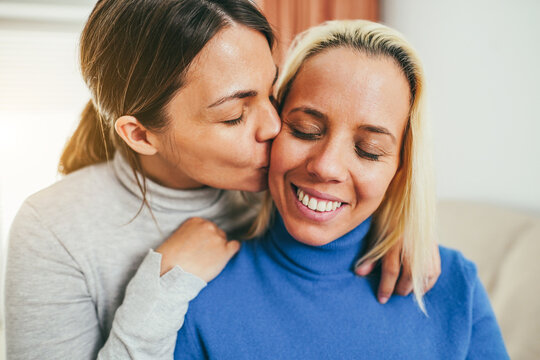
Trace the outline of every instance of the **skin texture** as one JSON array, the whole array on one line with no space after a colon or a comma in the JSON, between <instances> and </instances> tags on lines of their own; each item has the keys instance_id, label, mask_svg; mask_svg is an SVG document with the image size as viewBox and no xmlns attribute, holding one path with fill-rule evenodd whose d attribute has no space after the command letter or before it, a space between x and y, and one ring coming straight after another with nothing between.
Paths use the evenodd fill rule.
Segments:
<instances>
[{"instance_id":1,"label":"skin texture","mask_svg":"<svg viewBox=\"0 0 540 360\"><path fill-rule=\"evenodd\" d=\"M339 48L326 51L306 61L293 84L282 111L283 129L274 142L269 178L269 186L276 205L282 216L289 232L300 242L315 246L324 245L347 233L371 215L381 203L385 193L398 168L402 138L408 116L410 94L408 84L399 67L391 59L370 57L346 48ZM316 191L325 195L314 197L323 199L326 195L340 200L343 204L329 220L320 220L311 218L301 211L296 192L297 187L308 192Z\"/></svg>"},{"instance_id":2,"label":"skin texture","mask_svg":"<svg viewBox=\"0 0 540 360\"><path fill-rule=\"evenodd\" d=\"M240 248L240 242L233 240L227 241L225 233L215 224L207 220L200 218L192 218L188 220L169 238L160 246L158 252L162 253L162 258L161 275L165 274L175 266L177 262L181 263L182 269L192 274L196 274L205 281L209 282L221 272L231 258Z\"/></svg>"},{"instance_id":3,"label":"skin texture","mask_svg":"<svg viewBox=\"0 0 540 360\"><path fill-rule=\"evenodd\" d=\"M380 203L399 165L399 154L409 110L410 91L406 80L397 64L388 57L370 57L351 50L342 48L329 50L306 61L299 72L285 102L282 112L283 128L273 144L269 185L276 205L283 217L288 230L298 240L311 245L323 245L347 233L373 213ZM401 243L397 243L381 261L381 280L378 292L378 300L385 304L395 290L398 295L408 295L412 290L412 281L408 266L404 264L401 272ZM296 192L298 188L316 195L313 190L336 199L344 203L333 218L322 221L308 217L300 210ZM435 266L432 270L427 290L434 285L440 273L440 259L434 242ZM368 275L376 266L375 262L365 262L355 270L359 276Z\"/></svg>"},{"instance_id":4,"label":"skin texture","mask_svg":"<svg viewBox=\"0 0 540 360\"><path fill-rule=\"evenodd\" d=\"M154 154L141 156L141 161L150 178L168 187L182 189L190 189L206 186L255 192L266 189L271 141L279 132L281 124L273 103L272 88L277 72L267 41L262 34L246 27L237 25L225 28L212 38L195 59L187 73L186 83L167 106L169 125L164 131L146 133L146 139L155 150ZM230 99L220 102L220 100L232 95Z\"/></svg>"},{"instance_id":5,"label":"skin texture","mask_svg":"<svg viewBox=\"0 0 540 360\"><path fill-rule=\"evenodd\" d=\"M156 182L168 187L180 189L191 189L205 186L254 192L266 189L271 142L280 130L281 122L275 109L272 92L277 72L266 38L258 32L241 25L233 25L222 30L211 39L193 61L186 75L185 84L166 107L169 123L167 127L158 132L149 131L132 116L121 116L115 123L115 130L131 148L138 153L143 167L148 177ZM162 254L161 271L162 275L177 265L206 281L213 280L240 247L237 241L228 241L224 232L208 220L197 218L185 222L155 251Z\"/></svg>"},{"instance_id":6,"label":"skin texture","mask_svg":"<svg viewBox=\"0 0 540 360\"><path fill-rule=\"evenodd\" d=\"M159 132L152 132L146 129L133 116L123 116L116 120L115 129L128 145L139 154L142 165L149 177L156 182L172 188L187 189L209 186L218 188L251 191L265 190L267 186L267 170L272 139L279 133L281 123L273 105L272 86L276 76L276 69L266 39L259 33L243 26L231 26L219 32L205 47L192 64L186 76L186 84L166 107L170 122L168 127ZM225 233L215 230L215 225L206 220L199 219L194 223L185 223L155 251L162 253L162 275L177 264L208 282L212 280L223 268L240 246L235 242L227 243ZM379 291L379 299L387 299L392 294L400 273L401 263L401 244L397 244L382 260L383 269ZM406 296L413 285L405 270L399 279L398 286ZM366 263L356 271L360 275L367 275L374 269L375 263ZM221 99L234 94L239 95L217 105L211 106ZM434 283L439 274L434 270ZM194 252L206 256L193 256ZM313 104L319 104L318 100L313 99ZM204 262L192 261L204 258Z\"/></svg>"}]
</instances>

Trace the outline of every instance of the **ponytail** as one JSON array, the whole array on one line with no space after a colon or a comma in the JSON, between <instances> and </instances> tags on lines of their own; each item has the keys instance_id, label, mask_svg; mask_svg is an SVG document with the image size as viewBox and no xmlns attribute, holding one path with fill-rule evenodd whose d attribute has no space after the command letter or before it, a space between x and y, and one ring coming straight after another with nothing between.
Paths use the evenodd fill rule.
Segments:
<instances>
[{"instance_id":1,"label":"ponytail","mask_svg":"<svg viewBox=\"0 0 540 360\"><path fill-rule=\"evenodd\" d=\"M104 123L95 108L91 99L85 107L81 115L81 119L77 128L67 143L63 151L59 162L58 169L59 173L66 175L86 166L106 161L110 159L114 152L114 147L110 137L108 125Z\"/></svg>"}]
</instances>

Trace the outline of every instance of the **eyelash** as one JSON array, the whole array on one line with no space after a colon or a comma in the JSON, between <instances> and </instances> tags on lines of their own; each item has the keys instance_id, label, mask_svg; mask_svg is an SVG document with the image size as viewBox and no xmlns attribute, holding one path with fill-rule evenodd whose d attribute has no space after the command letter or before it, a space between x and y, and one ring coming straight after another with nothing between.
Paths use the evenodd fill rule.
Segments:
<instances>
[{"instance_id":1,"label":"eyelash","mask_svg":"<svg viewBox=\"0 0 540 360\"><path fill-rule=\"evenodd\" d=\"M237 125L241 123L243 121L244 117L244 112L241 113L243 114L239 117L235 119L224 121L222 122L225 124L231 126ZM277 108L277 101L272 94L271 96L270 94L269 99L270 101L275 108Z\"/></svg>"},{"instance_id":2,"label":"eyelash","mask_svg":"<svg viewBox=\"0 0 540 360\"><path fill-rule=\"evenodd\" d=\"M314 134L304 133L300 131L291 128L291 134L297 138L301 139L302 140L318 140L319 136L318 134ZM367 152L356 146L355 149L356 154L362 158L366 159L370 161L379 161L379 159L380 155L378 155L371 153Z\"/></svg>"},{"instance_id":3,"label":"eyelash","mask_svg":"<svg viewBox=\"0 0 540 360\"><path fill-rule=\"evenodd\" d=\"M243 120L244 115L242 112L242 115L238 118L226 121L222 122L227 125L232 126L240 124Z\"/></svg>"},{"instance_id":4,"label":"eyelash","mask_svg":"<svg viewBox=\"0 0 540 360\"><path fill-rule=\"evenodd\" d=\"M318 139L320 135L319 134L315 134L305 133L291 128L291 133L293 136L298 138L302 140L318 140Z\"/></svg>"},{"instance_id":5,"label":"eyelash","mask_svg":"<svg viewBox=\"0 0 540 360\"><path fill-rule=\"evenodd\" d=\"M355 150L357 154L361 157L366 159L370 161L378 161L380 156L375 154L369 153L363 150L358 147L355 147Z\"/></svg>"}]
</instances>

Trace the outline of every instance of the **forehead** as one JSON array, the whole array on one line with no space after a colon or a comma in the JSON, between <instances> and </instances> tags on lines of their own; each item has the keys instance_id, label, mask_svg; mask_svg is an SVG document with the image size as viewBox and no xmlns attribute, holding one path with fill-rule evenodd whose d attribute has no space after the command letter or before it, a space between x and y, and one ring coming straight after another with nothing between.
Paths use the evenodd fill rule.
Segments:
<instances>
[{"instance_id":1,"label":"forehead","mask_svg":"<svg viewBox=\"0 0 540 360\"><path fill-rule=\"evenodd\" d=\"M241 90L254 83L264 83L268 81L268 77L274 74L274 64L270 48L264 35L259 32L242 25L232 25L221 30L210 40L196 57L190 67L186 75L186 86L199 86L209 93L220 90L225 87L229 90Z\"/></svg>"},{"instance_id":2,"label":"forehead","mask_svg":"<svg viewBox=\"0 0 540 360\"><path fill-rule=\"evenodd\" d=\"M285 102L284 110L294 103L296 107L299 103L312 106L326 113L330 119L350 122L356 126L367 123L384 126L397 132L404 127L409 111L410 92L408 83L401 69L393 59L385 56L373 56L348 48L338 48L327 50L308 59L302 66L298 73Z\"/></svg>"}]
</instances>

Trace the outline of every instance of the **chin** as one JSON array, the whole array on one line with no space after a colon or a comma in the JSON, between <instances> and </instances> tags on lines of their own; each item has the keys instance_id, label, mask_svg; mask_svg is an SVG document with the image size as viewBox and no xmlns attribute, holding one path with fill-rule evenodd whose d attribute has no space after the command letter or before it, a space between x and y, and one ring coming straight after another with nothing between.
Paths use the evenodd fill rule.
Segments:
<instances>
[{"instance_id":1,"label":"chin","mask_svg":"<svg viewBox=\"0 0 540 360\"><path fill-rule=\"evenodd\" d=\"M237 190L243 191L250 192L260 192L268 189L268 183L267 178L266 176L258 180L247 183L245 183L243 187Z\"/></svg>"},{"instance_id":2,"label":"chin","mask_svg":"<svg viewBox=\"0 0 540 360\"><path fill-rule=\"evenodd\" d=\"M287 230L292 237L299 242L311 246L322 246L327 244L335 240L342 235L336 234L330 234L324 231L321 227L309 224L288 224L284 218L284 223Z\"/></svg>"}]
</instances>

